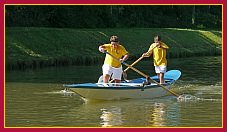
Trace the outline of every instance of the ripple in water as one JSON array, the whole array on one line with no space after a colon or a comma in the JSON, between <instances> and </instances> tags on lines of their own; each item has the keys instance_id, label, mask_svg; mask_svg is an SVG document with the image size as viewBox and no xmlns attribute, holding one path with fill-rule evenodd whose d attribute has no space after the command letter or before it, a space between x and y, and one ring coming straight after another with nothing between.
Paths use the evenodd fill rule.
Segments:
<instances>
[{"instance_id":1,"label":"ripple in water","mask_svg":"<svg viewBox=\"0 0 227 132\"><path fill-rule=\"evenodd\" d=\"M181 95L177 98L178 102L182 102L193 101L198 101L196 100L200 99L195 96L188 94L184 94L182 95Z\"/></svg>"},{"instance_id":2,"label":"ripple in water","mask_svg":"<svg viewBox=\"0 0 227 132\"><path fill-rule=\"evenodd\" d=\"M184 95L180 95L177 99L178 102L182 102L197 101L222 101L222 99L213 99L199 98L195 96L188 94L182 94Z\"/></svg>"}]
</instances>

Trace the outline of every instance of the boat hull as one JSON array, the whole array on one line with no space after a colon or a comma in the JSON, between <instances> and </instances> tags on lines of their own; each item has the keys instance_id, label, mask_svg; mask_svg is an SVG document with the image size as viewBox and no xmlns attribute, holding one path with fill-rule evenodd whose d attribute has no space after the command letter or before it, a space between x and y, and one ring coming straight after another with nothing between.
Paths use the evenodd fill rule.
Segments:
<instances>
[{"instance_id":1,"label":"boat hull","mask_svg":"<svg viewBox=\"0 0 227 132\"><path fill-rule=\"evenodd\" d=\"M116 100L125 99L129 99L150 98L155 98L163 96L165 96L167 91L160 87L154 87L152 88L143 88L125 89L108 89L110 88L103 89L86 88L88 89L81 88L70 88L70 90L78 94L82 97L89 99L106 100Z\"/></svg>"},{"instance_id":2,"label":"boat hull","mask_svg":"<svg viewBox=\"0 0 227 132\"><path fill-rule=\"evenodd\" d=\"M148 85L143 85L143 82L147 79L143 78L136 78L138 79L131 80L131 82L123 82L118 84L112 83L91 83L77 84L73 84L63 85L67 88L76 93L82 97L87 99L106 100L111 100L130 99L151 98L155 98L159 97L164 96L169 92L159 85L155 83L152 83ZM166 83L163 86L169 89L174 82L180 78L181 72L177 70L171 70L166 73L164 77ZM153 80L158 81L158 76L154 76L150 78Z\"/></svg>"}]
</instances>

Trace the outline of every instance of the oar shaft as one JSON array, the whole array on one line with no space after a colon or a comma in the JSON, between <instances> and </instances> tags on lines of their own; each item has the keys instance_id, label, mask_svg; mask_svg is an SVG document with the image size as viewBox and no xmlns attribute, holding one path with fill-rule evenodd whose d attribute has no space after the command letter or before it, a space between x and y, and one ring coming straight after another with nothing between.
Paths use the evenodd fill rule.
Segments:
<instances>
[{"instance_id":1,"label":"oar shaft","mask_svg":"<svg viewBox=\"0 0 227 132\"><path fill-rule=\"evenodd\" d=\"M143 54L141 57L131 64L131 66L133 66L138 63L138 62L144 58ZM129 69L131 68L127 67L124 71L125 72ZM155 46L149 51L151 51L157 46Z\"/></svg>"},{"instance_id":2,"label":"oar shaft","mask_svg":"<svg viewBox=\"0 0 227 132\"><path fill-rule=\"evenodd\" d=\"M123 62L123 64L124 64L130 68L138 73L146 78L149 78L149 81L151 81L156 84L160 86L174 95L178 97L179 95L173 92L164 86L152 79L150 79L150 77L142 72L140 71L128 64Z\"/></svg>"},{"instance_id":3,"label":"oar shaft","mask_svg":"<svg viewBox=\"0 0 227 132\"><path fill-rule=\"evenodd\" d=\"M141 75L145 77L150 77L148 76L137 69L128 64L124 62L121 63L123 64L135 71ZM110 56L119 61L121 61L119 59L108 52L105 53L109 55L110 55Z\"/></svg>"},{"instance_id":4,"label":"oar shaft","mask_svg":"<svg viewBox=\"0 0 227 132\"><path fill-rule=\"evenodd\" d=\"M137 69L128 64L124 62L123 63L123 64L135 71L141 75L147 78L148 77L150 77Z\"/></svg>"},{"instance_id":5,"label":"oar shaft","mask_svg":"<svg viewBox=\"0 0 227 132\"><path fill-rule=\"evenodd\" d=\"M141 56L141 57L131 64L130 66L134 66L136 64L145 57L143 56ZM125 72L131 68L127 67L124 71Z\"/></svg>"},{"instance_id":6,"label":"oar shaft","mask_svg":"<svg viewBox=\"0 0 227 132\"><path fill-rule=\"evenodd\" d=\"M149 78L149 81L151 81L156 84L160 86L171 93L177 97L179 97L179 95L170 90L164 86L154 80Z\"/></svg>"},{"instance_id":7,"label":"oar shaft","mask_svg":"<svg viewBox=\"0 0 227 132\"><path fill-rule=\"evenodd\" d=\"M130 68L138 73L143 76L147 78L150 77L146 75L137 69L128 64L124 62L122 63L127 66L129 68ZM114 81L112 80L109 82L112 83ZM111 55L112 57L118 60L118 59L114 57Z\"/></svg>"},{"instance_id":8,"label":"oar shaft","mask_svg":"<svg viewBox=\"0 0 227 132\"><path fill-rule=\"evenodd\" d=\"M170 90L164 86L152 79L147 75L135 68L128 64L124 62L121 63L123 64L135 71L146 78L150 80L148 81L151 81L162 87L162 88L166 90L172 94L177 97L179 97L179 95ZM120 61L120 60L111 54L107 52L105 53L109 55L110 55L110 56L119 61Z\"/></svg>"}]
</instances>

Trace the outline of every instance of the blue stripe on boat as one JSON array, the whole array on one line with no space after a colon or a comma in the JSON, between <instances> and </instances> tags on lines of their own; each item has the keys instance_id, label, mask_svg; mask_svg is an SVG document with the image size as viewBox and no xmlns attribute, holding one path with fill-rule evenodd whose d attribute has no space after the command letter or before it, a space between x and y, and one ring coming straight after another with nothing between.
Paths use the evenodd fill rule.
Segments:
<instances>
[{"instance_id":1,"label":"blue stripe on boat","mask_svg":"<svg viewBox=\"0 0 227 132\"><path fill-rule=\"evenodd\" d=\"M81 88L98 89L113 89L118 90L135 89L141 89L158 88L159 86L160 85L154 84L142 86L142 83L147 79L143 78L138 78L130 81L130 83L138 83L138 87L137 85L130 86L126 85L120 85L116 86L115 83L112 83L108 86L102 84L92 83L74 84L67 84L63 85L64 87L71 88ZM171 70L167 72L166 72L164 76L165 81L166 83L162 86L167 86L172 84L177 80L178 80L181 75L181 72L178 70ZM150 78L156 81L159 82L158 76L156 75L157 76L153 76ZM123 83L127 84L129 82L124 81L120 82ZM108 85L108 83L106 84Z\"/></svg>"}]
</instances>

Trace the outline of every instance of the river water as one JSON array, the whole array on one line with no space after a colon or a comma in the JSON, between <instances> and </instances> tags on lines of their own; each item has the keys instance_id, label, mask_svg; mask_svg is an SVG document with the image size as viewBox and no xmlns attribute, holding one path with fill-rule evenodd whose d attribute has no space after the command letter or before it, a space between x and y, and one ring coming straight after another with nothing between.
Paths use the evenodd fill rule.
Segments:
<instances>
[{"instance_id":1,"label":"river water","mask_svg":"<svg viewBox=\"0 0 227 132\"><path fill-rule=\"evenodd\" d=\"M190 97L197 97L184 101L178 101L175 96L168 94L167 96L153 99L135 99L108 101L96 101L92 102L82 99L76 94L72 92L65 92L62 84L75 83L79 83L96 82L101 74L101 64L89 66L79 66L57 67L46 68L34 70L18 71L6 71L5 94L5 126L8 127L222 127L223 122L222 99L222 56L217 57L199 57L172 59L168 59L168 70L177 69L182 72L182 76L172 87L173 91L181 95L187 95ZM152 62L148 61L141 61L134 67L149 75L154 75ZM141 76L130 69L127 73L129 79L136 78ZM130 64L133 62L126 62Z\"/></svg>"}]
</instances>

